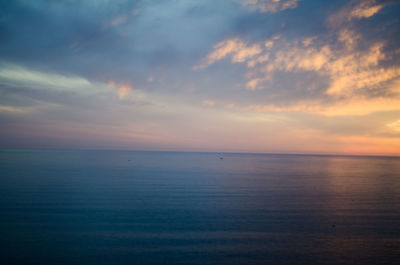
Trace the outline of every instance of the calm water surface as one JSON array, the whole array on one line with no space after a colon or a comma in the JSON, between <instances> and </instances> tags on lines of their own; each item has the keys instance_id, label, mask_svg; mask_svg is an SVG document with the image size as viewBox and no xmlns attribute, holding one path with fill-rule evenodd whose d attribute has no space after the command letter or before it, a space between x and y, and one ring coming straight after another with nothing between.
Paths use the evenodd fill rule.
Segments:
<instances>
[{"instance_id":1,"label":"calm water surface","mask_svg":"<svg viewBox=\"0 0 400 265\"><path fill-rule=\"evenodd\" d=\"M0 264L302 264L400 264L400 158L376 157L276 155L225 154L222 161L216 153L201 153L90 151L63 151L1 150L0 156Z\"/></svg>"}]
</instances>

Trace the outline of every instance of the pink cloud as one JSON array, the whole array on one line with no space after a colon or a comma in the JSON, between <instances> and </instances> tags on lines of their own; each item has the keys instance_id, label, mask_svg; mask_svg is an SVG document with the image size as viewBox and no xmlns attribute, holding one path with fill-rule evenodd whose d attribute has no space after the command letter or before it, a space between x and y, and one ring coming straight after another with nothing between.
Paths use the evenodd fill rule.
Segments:
<instances>
[{"instance_id":1,"label":"pink cloud","mask_svg":"<svg viewBox=\"0 0 400 265\"><path fill-rule=\"evenodd\" d=\"M117 89L119 97L119 99L122 99L133 90L133 87L131 85L124 83L117 83L113 81L109 81L108 84L111 87L113 87Z\"/></svg>"}]
</instances>

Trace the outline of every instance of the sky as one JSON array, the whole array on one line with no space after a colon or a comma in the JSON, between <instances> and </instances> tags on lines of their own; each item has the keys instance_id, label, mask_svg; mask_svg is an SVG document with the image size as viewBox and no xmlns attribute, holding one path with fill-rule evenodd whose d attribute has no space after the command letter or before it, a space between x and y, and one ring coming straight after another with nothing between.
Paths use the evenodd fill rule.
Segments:
<instances>
[{"instance_id":1,"label":"sky","mask_svg":"<svg viewBox=\"0 0 400 265\"><path fill-rule=\"evenodd\" d=\"M58 1L0 0L0 148L53 148L194 151L229 152L382 155L400 155L400 1L290 0L148 0L144 1L108 0L62 0Z\"/></svg>"}]
</instances>

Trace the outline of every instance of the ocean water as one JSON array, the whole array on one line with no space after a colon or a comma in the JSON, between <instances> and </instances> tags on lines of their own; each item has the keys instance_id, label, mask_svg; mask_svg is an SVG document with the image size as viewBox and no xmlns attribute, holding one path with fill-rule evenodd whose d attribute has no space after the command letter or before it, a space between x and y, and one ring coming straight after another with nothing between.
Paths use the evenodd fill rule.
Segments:
<instances>
[{"instance_id":1,"label":"ocean water","mask_svg":"<svg viewBox=\"0 0 400 265\"><path fill-rule=\"evenodd\" d=\"M231 264L400 264L400 158L378 157L288 155L223 154L223 160L215 153L140 152L114 151L1 150L0 155L0 264Z\"/></svg>"}]
</instances>

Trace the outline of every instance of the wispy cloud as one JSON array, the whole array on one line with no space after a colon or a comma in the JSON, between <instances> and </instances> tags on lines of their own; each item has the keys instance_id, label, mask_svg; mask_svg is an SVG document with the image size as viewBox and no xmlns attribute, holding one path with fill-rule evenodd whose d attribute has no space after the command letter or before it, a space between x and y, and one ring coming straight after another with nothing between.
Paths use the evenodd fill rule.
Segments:
<instances>
[{"instance_id":1,"label":"wispy cloud","mask_svg":"<svg viewBox=\"0 0 400 265\"><path fill-rule=\"evenodd\" d=\"M272 13L285 10L288 9L296 8L298 4L299 0L244 0L244 5L251 9L259 10L261 12L270 12Z\"/></svg>"},{"instance_id":2,"label":"wispy cloud","mask_svg":"<svg viewBox=\"0 0 400 265\"><path fill-rule=\"evenodd\" d=\"M311 113L320 114L326 116L338 116L355 115L359 116L366 115L377 112L398 111L400 110L400 98L379 98L371 99L360 96L358 97L354 97L349 99L327 104L326 102L319 100L301 100L290 104L280 105L269 103L271 104L254 104L238 107L237 105L234 109L241 112L256 112L260 113L281 112L289 112L294 113L298 112L305 113Z\"/></svg>"},{"instance_id":3,"label":"wispy cloud","mask_svg":"<svg viewBox=\"0 0 400 265\"><path fill-rule=\"evenodd\" d=\"M280 41L279 48L272 53L267 51L259 57L248 63L254 68L255 62L262 61L266 57L270 58L263 64L259 65L256 69L249 72L248 76L252 77L246 86L250 89L253 90L264 81L273 81L274 72L299 72L310 71L318 73L322 77L326 77L330 79L330 85L326 89L326 93L330 95L343 96L347 96L356 93L367 93L376 89L384 89L384 85L389 81L396 79L400 77L400 67L396 65L386 65L382 64L390 57L384 51L384 42L375 42L363 51L353 46L357 40L352 38L342 39L342 31L339 34L339 41L333 45L314 46L312 45L306 46L301 42L290 43L284 40Z\"/></svg>"},{"instance_id":4,"label":"wispy cloud","mask_svg":"<svg viewBox=\"0 0 400 265\"><path fill-rule=\"evenodd\" d=\"M347 5L341 9L337 12L331 15L328 20L329 24L336 27L345 24L352 20L358 20L371 17L377 14L380 10L384 8L387 4L379 3L375 0L358 0L356 1L352 1Z\"/></svg>"},{"instance_id":5,"label":"wispy cloud","mask_svg":"<svg viewBox=\"0 0 400 265\"><path fill-rule=\"evenodd\" d=\"M383 7L383 5L381 4L377 4L376 1L372 0L370 1L363 1L353 9L351 10L350 14L349 19L355 18L359 19L364 18L368 18L374 15L380 11Z\"/></svg>"},{"instance_id":6,"label":"wispy cloud","mask_svg":"<svg viewBox=\"0 0 400 265\"><path fill-rule=\"evenodd\" d=\"M24 67L18 66L18 65L2 63L0 66L0 83L10 83L22 85L28 85L33 88L42 89L48 88L50 87L57 90L72 90L78 92L87 92L94 87L92 83L88 80L84 78L76 76L69 76L63 75L56 73L51 73L34 70Z\"/></svg>"},{"instance_id":7,"label":"wispy cloud","mask_svg":"<svg viewBox=\"0 0 400 265\"><path fill-rule=\"evenodd\" d=\"M303 85L304 96L311 92L320 94L317 98L299 101L285 105L280 102L257 105L250 107L258 111L283 111L281 110L332 113L341 108L351 113L364 113L368 111L378 111L399 109L400 94L396 85L400 79L400 67L393 58L393 54L387 52L385 39L368 40L351 25L344 24L337 28L333 28L325 34L289 40L284 37L277 35L264 40L264 46L258 43L245 43L239 39L223 41L214 46L214 50L205 57L202 67L206 67L218 61L230 56L232 63L245 63L248 69L245 75L247 79L246 89L253 91L266 90L276 85L275 75L294 73L302 75L312 73L318 76L318 80L326 81L317 85L313 79ZM372 1L367 1L346 9L348 19L370 17L377 13L383 7ZM243 53L250 55L237 60L237 54L239 50L247 51L250 47L257 47L253 53ZM337 13L343 13L342 9ZM355 107L349 106L355 103ZM274 92L280 94L279 90Z\"/></svg>"},{"instance_id":8,"label":"wispy cloud","mask_svg":"<svg viewBox=\"0 0 400 265\"><path fill-rule=\"evenodd\" d=\"M32 111L34 109L30 107L24 107L10 106L0 105L0 113L3 112L17 114L25 114Z\"/></svg>"},{"instance_id":9,"label":"wispy cloud","mask_svg":"<svg viewBox=\"0 0 400 265\"><path fill-rule=\"evenodd\" d=\"M214 51L209 54L199 65L194 66L195 70L199 69L204 68L216 62L225 58L230 55L232 63L240 63L245 61L261 53L262 51L260 44L253 44L249 45L244 42L238 38L231 39L225 40L219 43L214 46Z\"/></svg>"}]
</instances>

